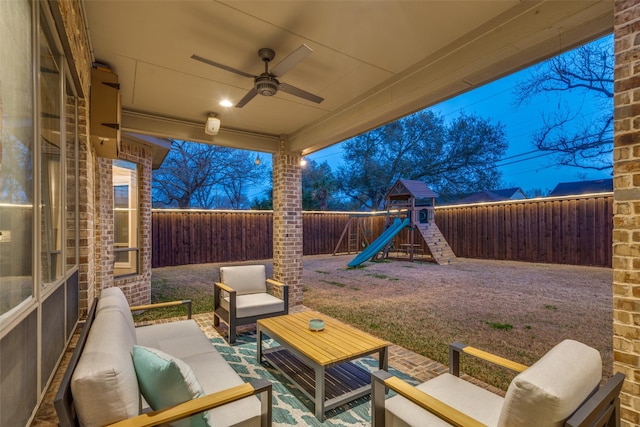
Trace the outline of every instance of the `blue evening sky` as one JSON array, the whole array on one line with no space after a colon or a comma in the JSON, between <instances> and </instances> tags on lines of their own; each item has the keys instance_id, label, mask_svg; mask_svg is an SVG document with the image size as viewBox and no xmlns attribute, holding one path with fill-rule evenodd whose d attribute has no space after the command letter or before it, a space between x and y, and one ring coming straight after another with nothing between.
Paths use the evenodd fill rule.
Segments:
<instances>
[{"instance_id":1,"label":"blue evening sky","mask_svg":"<svg viewBox=\"0 0 640 427\"><path fill-rule=\"evenodd\" d=\"M560 182L567 182L607 178L611 178L611 170L597 171L572 167L560 167L555 164L551 156L539 151L532 152L535 148L531 142L533 134L542 126L544 113L551 112L565 102L571 102L573 106L582 105L582 118L587 120L598 115L601 106L582 94L562 99L559 95L555 94L549 96L539 95L535 97L532 103L519 106L515 105L514 87L518 81L525 78L530 72L526 69L431 107L435 111L448 119L456 119L461 113L474 114L484 118L490 118L493 123L500 122L505 125L505 133L510 147L499 165L502 176L502 188L520 187L525 191L540 189L546 192L551 190ZM341 143L307 156L319 163L327 161L334 169L341 163ZM612 45L613 41L611 36L607 36Z\"/></svg>"}]
</instances>

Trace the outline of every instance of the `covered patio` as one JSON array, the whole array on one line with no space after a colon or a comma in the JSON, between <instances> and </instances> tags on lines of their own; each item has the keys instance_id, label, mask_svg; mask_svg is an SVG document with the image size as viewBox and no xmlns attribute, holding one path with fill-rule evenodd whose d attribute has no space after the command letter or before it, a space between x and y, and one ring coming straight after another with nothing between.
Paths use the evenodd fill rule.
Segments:
<instances>
[{"instance_id":1,"label":"covered patio","mask_svg":"<svg viewBox=\"0 0 640 427\"><path fill-rule=\"evenodd\" d=\"M45 215L35 208L39 200L30 200L20 217L34 228L23 234L33 261L28 269L33 291L0 317L0 379L3 390L15 386L15 394L1 393L0 424L23 425L32 419L77 324L104 287L120 286L132 303L144 303L150 299L150 169L168 146L166 137L272 153L274 193L274 278L290 285L290 306L303 305L300 158L614 31L616 60L614 202L613 318L614 370L627 374L622 397L623 426L638 425L640 417L638 390L638 257L637 243L638 157L637 65L640 6L630 1L588 1L350 2L173 1L153 2L73 1L52 0L47 2L8 2L21 10L0 9L2 22L21 24L23 52L16 52L17 61L3 62L2 68L16 66L14 77L25 71L14 64L30 64L25 83L33 91L9 88L32 101L27 111L16 109L4 97L3 116L30 118L37 177L28 181L38 197L47 194L50 176L40 170L56 164L65 184L61 196L76 194L76 203L64 205L57 216L68 220L59 240L68 245L48 252ZM140 193L139 243L128 245L139 265L135 275L114 278L116 237L113 233L113 159L137 164ZM76 166L39 162L50 154L46 145L72 114L76 119L74 148L60 149L64 161L75 155ZM272 48L276 56L266 70L276 69L278 83L261 96L258 83L252 79L266 69L257 52L262 48ZM97 94L102 83L90 82L94 62L118 82L105 85L115 90L115 103ZM59 110L75 112L55 115L37 102L42 88L42 99L53 102L44 89L58 93ZM48 85L49 59L59 63L58 82ZM89 120L104 107L114 115L106 124ZM221 127L210 135L205 132L205 121L213 114ZM14 373L15 360L29 360L22 367L24 375ZM70 205L76 206L74 225L69 225ZM58 127L48 128L51 118L58 118ZM231 102L231 108L219 105L223 98ZM3 136L3 146L15 144ZM29 397L17 402L13 394ZM14 386L16 376L25 377Z\"/></svg>"},{"instance_id":2,"label":"covered patio","mask_svg":"<svg viewBox=\"0 0 640 427\"><path fill-rule=\"evenodd\" d=\"M337 319L392 342L389 348L389 369L407 379L422 383L447 371L446 346L452 341L472 342L478 347L528 365L534 363L554 344L568 337L587 343L600 351L603 361L603 379L612 376L612 357L609 326L605 318L611 316L611 297L607 293L610 268L470 259L466 258L449 267L429 263L411 263L407 261L369 262L361 269L345 268L352 255L304 256L305 305L295 306L290 312L313 310L322 312L320 317ZM212 289L206 278L217 277L219 268L228 263L215 263L153 269L156 291L169 298L194 298L194 311L203 306L203 299L212 298ZM237 365L237 370L253 378L268 370L256 362L255 325L240 328L237 344L229 346L226 341L227 327L223 323L218 331L214 326L211 312L193 315L200 327L219 350ZM282 405L283 398L274 399L277 414L273 420L275 426L286 425L283 412L296 417L312 417L313 409L281 376L274 375L269 379L283 384L298 406ZM477 366L465 365L465 379L483 387L502 396L511 376L503 369L494 369L489 377ZM328 414L324 425L340 425L351 415L368 419L370 407L368 399L360 399ZM51 402L58 386L55 380L36 417L34 426L55 426L56 418ZM511 330L494 329L488 321L497 321L514 326ZM269 275L273 272L270 260L254 261L239 264L265 264ZM172 321L176 319L161 319L141 323ZM541 282L540 290L528 285ZM174 297L164 293L176 288ZM339 300L335 305L326 303L333 298ZM439 354L424 353L426 347ZM63 363L58 374L58 380L65 368ZM584 312L592 314L585 321ZM71 345L65 358L70 357ZM164 312L155 312L160 318Z\"/></svg>"}]
</instances>

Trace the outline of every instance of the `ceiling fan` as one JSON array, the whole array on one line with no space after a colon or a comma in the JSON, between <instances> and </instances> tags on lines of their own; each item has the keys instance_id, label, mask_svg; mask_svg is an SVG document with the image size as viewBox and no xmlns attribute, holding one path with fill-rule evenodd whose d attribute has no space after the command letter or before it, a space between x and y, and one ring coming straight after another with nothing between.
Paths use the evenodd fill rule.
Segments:
<instances>
[{"instance_id":1,"label":"ceiling fan","mask_svg":"<svg viewBox=\"0 0 640 427\"><path fill-rule=\"evenodd\" d=\"M269 71L269 63L275 58L275 51L269 48L262 48L257 51L260 58L265 64L265 71L259 75L254 75L234 68L199 56L194 54L191 58L236 74L254 79L254 86L234 107L241 108L257 95L272 96L276 94L279 90L286 93L317 103L320 103L325 99L278 80L281 77L290 70L314 50L303 44L295 50Z\"/></svg>"}]
</instances>

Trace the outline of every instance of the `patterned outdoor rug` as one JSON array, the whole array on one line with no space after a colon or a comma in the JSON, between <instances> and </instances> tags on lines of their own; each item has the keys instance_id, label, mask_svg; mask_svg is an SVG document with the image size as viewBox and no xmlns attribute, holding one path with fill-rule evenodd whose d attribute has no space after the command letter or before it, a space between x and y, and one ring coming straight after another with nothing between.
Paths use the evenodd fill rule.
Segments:
<instances>
[{"instance_id":1,"label":"patterned outdoor rug","mask_svg":"<svg viewBox=\"0 0 640 427\"><path fill-rule=\"evenodd\" d=\"M238 335L233 346L228 345L223 338L215 338L211 340L217 350L241 377L246 381L253 379L262 378L271 381L273 385L273 427L302 425L313 426L370 426L371 405L369 395L325 412L325 421L321 423L314 415L312 402L293 385L289 380L268 364L264 365L258 364L256 358L256 334L252 332L247 332ZM372 372L378 369L378 361L372 357L364 357L355 361L359 366ZM391 373L413 384L417 382L401 372L390 368ZM267 348L274 344L271 340L265 340L262 345Z\"/></svg>"}]
</instances>

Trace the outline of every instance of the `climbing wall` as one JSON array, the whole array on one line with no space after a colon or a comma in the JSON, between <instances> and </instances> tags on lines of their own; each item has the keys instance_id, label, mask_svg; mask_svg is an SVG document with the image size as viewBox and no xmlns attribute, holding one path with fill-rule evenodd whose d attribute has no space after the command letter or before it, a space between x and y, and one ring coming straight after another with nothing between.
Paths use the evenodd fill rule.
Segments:
<instances>
[{"instance_id":1,"label":"climbing wall","mask_svg":"<svg viewBox=\"0 0 640 427\"><path fill-rule=\"evenodd\" d=\"M456 256L434 221L426 223L420 223L417 227L428 247L435 261L439 264L449 264L456 261Z\"/></svg>"}]
</instances>

